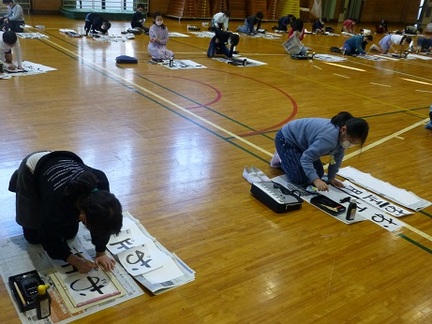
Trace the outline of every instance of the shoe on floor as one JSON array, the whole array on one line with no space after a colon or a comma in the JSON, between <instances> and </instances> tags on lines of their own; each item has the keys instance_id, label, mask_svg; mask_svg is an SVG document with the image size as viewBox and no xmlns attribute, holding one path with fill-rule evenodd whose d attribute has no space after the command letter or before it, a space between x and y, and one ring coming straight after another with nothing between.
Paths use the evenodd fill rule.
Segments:
<instances>
[{"instance_id":1,"label":"shoe on floor","mask_svg":"<svg viewBox=\"0 0 432 324\"><path fill-rule=\"evenodd\" d=\"M430 121L425 125L425 129L432 129L432 121Z\"/></svg>"}]
</instances>

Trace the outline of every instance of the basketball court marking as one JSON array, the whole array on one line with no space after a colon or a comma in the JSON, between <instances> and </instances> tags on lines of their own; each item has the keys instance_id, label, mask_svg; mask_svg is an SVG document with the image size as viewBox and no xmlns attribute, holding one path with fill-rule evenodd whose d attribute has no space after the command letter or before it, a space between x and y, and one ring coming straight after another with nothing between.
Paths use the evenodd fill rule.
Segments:
<instances>
[{"instance_id":1,"label":"basketball court marking","mask_svg":"<svg viewBox=\"0 0 432 324\"><path fill-rule=\"evenodd\" d=\"M269 152L261 147L250 142L228 130L208 120L173 102L117 74L92 62L84 57L79 55L48 39L44 39L43 42L48 43L52 46L59 49L68 54L84 62L98 70L104 71L108 75L112 75L121 80L126 84L129 84L146 93L152 97L156 98L169 105L176 108L185 114L191 116L207 125L224 133L228 136L235 139L256 150L272 158L273 153ZM355 156L359 155L362 151L368 150L402 134L429 121L429 117L419 122L415 123L386 137L372 143L366 146L361 149L346 155L343 160L345 161ZM414 227L408 226L406 228L422 236L432 240L432 237L426 234ZM326 63L332 65L338 65L340 64ZM404 111L409 111L405 109L402 109ZM324 167L327 168L328 164Z\"/></svg>"}]
</instances>

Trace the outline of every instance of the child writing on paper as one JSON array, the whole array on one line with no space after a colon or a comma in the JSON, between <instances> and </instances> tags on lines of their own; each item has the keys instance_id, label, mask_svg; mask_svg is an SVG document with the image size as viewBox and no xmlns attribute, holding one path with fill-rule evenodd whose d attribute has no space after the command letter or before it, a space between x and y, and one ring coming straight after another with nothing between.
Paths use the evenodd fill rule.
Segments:
<instances>
[{"instance_id":1,"label":"child writing on paper","mask_svg":"<svg viewBox=\"0 0 432 324\"><path fill-rule=\"evenodd\" d=\"M378 45L374 44L370 47L370 51L376 51L380 53L387 54L391 49L394 53L401 54L402 54L404 50L404 46L407 47L409 46L412 40L413 39L409 36L397 34L390 34L385 36L380 40ZM395 47L393 46L397 46L397 50Z\"/></svg>"},{"instance_id":2,"label":"child writing on paper","mask_svg":"<svg viewBox=\"0 0 432 324\"><path fill-rule=\"evenodd\" d=\"M231 58L233 54L235 46L239 43L239 35L229 32L223 31L216 28L215 32L215 36L211 39L207 54L208 57L211 58L216 54L224 54L226 57ZM227 46L228 42L230 45L229 49Z\"/></svg>"},{"instance_id":3,"label":"child writing on paper","mask_svg":"<svg viewBox=\"0 0 432 324\"><path fill-rule=\"evenodd\" d=\"M12 0L3 0L3 3L7 5L8 9L7 14L0 19L0 29L6 31L11 30L17 32L23 32L25 24L24 20L24 16L22 7L18 4L17 4Z\"/></svg>"},{"instance_id":4,"label":"child writing on paper","mask_svg":"<svg viewBox=\"0 0 432 324\"><path fill-rule=\"evenodd\" d=\"M320 191L324 191L328 190L328 184L322 178L324 174L324 170L321 157L327 155L331 156L328 171L328 183L336 187L343 187L343 183L335 178L343 159L346 149L356 145L363 145L368 135L369 127L367 122L360 118L355 118L348 112L341 112L330 119L322 118L307 118L294 120L284 125L280 131L276 134L275 141L276 150L270 164L274 168L281 168L286 174L289 180L297 184L303 185L312 184Z\"/></svg>"},{"instance_id":5,"label":"child writing on paper","mask_svg":"<svg viewBox=\"0 0 432 324\"><path fill-rule=\"evenodd\" d=\"M22 54L19 40L15 32L11 31L4 32L0 32L0 61L4 61L4 68L11 70L17 70L15 69L23 70L22 63ZM15 63L13 63L12 53L15 57Z\"/></svg>"},{"instance_id":6,"label":"child writing on paper","mask_svg":"<svg viewBox=\"0 0 432 324\"><path fill-rule=\"evenodd\" d=\"M9 185L9 190L16 193L16 222L22 226L25 239L32 244L41 244L49 256L54 259L60 259L67 262L73 266L81 273L86 273L99 266L108 271L113 270L116 262L105 253L107 244L111 235L119 233L122 226L122 207L119 201L109 190L109 183L105 174L101 171L85 165L81 158L74 153L66 151L43 151L31 153L23 159L17 171L12 175ZM78 234L80 220L90 232L92 242L95 246L96 256L94 261L86 260L78 253L72 253L66 241L72 239Z\"/></svg>"},{"instance_id":7,"label":"child writing on paper","mask_svg":"<svg viewBox=\"0 0 432 324\"><path fill-rule=\"evenodd\" d=\"M264 16L263 12L257 12L255 15L247 17L244 22L244 25L242 25L237 28L237 32L245 33L253 36L257 34L257 32L260 28L262 20ZM255 25L257 25L256 29L255 30Z\"/></svg>"},{"instance_id":8,"label":"child writing on paper","mask_svg":"<svg viewBox=\"0 0 432 324\"><path fill-rule=\"evenodd\" d=\"M174 53L167 49L166 45L169 39L169 34L167 26L163 24L163 18L161 12L155 12L153 16L153 24L150 28L149 33L150 41L148 45L148 52L154 61L161 62L165 59L169 59L173 57Z\"/></svg>"}]
</instances>

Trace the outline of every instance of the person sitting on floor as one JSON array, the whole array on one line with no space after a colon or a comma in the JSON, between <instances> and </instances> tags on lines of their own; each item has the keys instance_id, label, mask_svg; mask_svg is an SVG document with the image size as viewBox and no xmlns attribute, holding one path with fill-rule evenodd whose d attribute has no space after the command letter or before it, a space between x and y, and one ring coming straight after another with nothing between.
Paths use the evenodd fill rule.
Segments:
<instances>
[{"instance_id":1,"label":"person sitting on floor","mask_svg":"<svg viewBox=\"0 0 432 324\"><path fill-rule=\"evenodd\" d=\"M163 24L163 18L161 12L155 12L153 15L153 24L150 28L149 33L150 41L148 45L148 52L152 58L153 61L158 62L163 62L164 59L169 59L173 57L174 53L167 49L166 45L169 39L169 34L167 26Z\"/></svg>"},{"instance_id":2,"label":"person sitting on floor","mask_svg":"<svg viewBox=\"0 0 432 324\"><path fill-rule=\"evenodd\" d=\"M12 0L3 0L3 3L7 5L8 9L7 14L0 19L0 30L6 31L23 32L25 24L23 10L21 6L17 4Z\"/></svg>"},{"instance_id":3,"label":"person sitting on floor","mask_svg":"<svg viewBox=\"0 0 432 324\"><path fill-rule=\"evenodd\" d=\"M146 34L150 33L149 32L149 28L143 25L146 21L145 17L143 13L145 8L144 4L139 3L141 4L137 4L137 7L135 12L132 16L131 21L131 27L142 31Z\"/></svg>"}]
</instances>

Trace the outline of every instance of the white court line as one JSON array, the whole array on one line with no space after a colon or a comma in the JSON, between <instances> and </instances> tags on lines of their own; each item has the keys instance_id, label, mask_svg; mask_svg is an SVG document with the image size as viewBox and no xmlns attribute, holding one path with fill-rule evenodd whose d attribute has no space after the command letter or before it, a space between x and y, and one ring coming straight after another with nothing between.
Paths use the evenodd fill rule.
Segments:
<instances>
[{"instance_id":1,"label":"white court line","mask_svg":"<svg viewBox=\"0 0 432 324\"><path fill-rule=\"evenodd\" d=\"M381 139L375 142L365 146L361 149L355 151L346 155L345 156L343 160L345 160L358 155L362 152L366 151L375 147L381 144L394 138L398 138L399 136L400 135L408 131L421 125L424 125L428 120L429 122L430 118L427 118L423 120L405 128L388 136Z\"/></svg>"},{"instance_id":2,"label":"white court line","mask_svg":"<svg viewBox=\"0 0 432 324\"><path fill-rule=\"evenodd\" d=\"M392 87L389 85L381 84L373 82L369 82L370 84L379 86L388 87Z\"/></svg>"},{"instance_id":3,"label":"white court line","mask_svg":"<svg viewBox=\"0 0 432 324\"><path fill-rule=\"evenodd\" d=\"M318 66L314 65L312 66L317 69L322 70L322 68Z\"/></svg>"},{"instance_id":4,"label":"white court line","mask_svg":"<svg viewBox=\"0 0 432 324\"><path fill-rule=\"evenodd\" d=\"M343 68L357 71L366 72L366 70L361 69L348 66L336 63L328 62L322 62L329 65L333 65L334 66Z\"/></svg>"},{"instance_id":5,"label":"white court line","mask_svg":"<svg viewBox=\"0 0 432 324\"><path fill-rule=\"evenodd\" d=\"M432 93L432 91L419 90L416 90L414 91L427 93Z\"/></svg>"},{"instance_id":6,"label":"white court line","mask_svg":"<svg viewBox=\"0 0 432 324\"><path fill-rule=\"evenodd\" d=\"M338 76L344 78L349 79L350 77L338 74L334 73L332 73L336 76Z\"/></svg>"}]
</instances>

